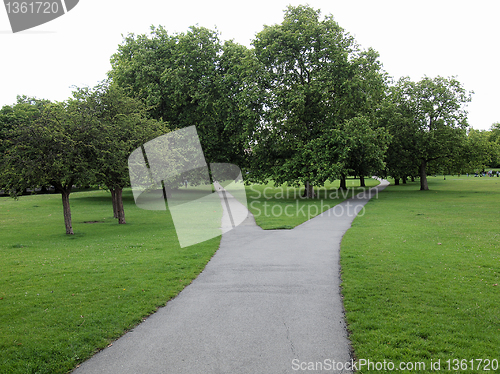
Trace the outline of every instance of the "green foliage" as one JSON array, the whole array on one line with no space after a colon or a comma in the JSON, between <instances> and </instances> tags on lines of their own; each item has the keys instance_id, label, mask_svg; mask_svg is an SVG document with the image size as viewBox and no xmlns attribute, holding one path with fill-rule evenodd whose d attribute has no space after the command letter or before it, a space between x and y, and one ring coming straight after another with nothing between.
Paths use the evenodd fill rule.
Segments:
<instances>
[{"instance_id":1,"label":"green foliage","mask_svg":"<svg viewBox=\"0 0 500 374\"><path fill-rule=\"evenodd\" d=\"M42 107L35 103L31 104L22 103L14 106L14 115L19 121L16 128L11 132L12 136L1 166L4 183L14 196L20 193L26 188L52 185L61 190L70 190L74 184L84 183L92 178L92 167L87 156L91 150L90 140L91 136L86 125L73 123L65 103L44 103Z\"/></svg>"},{"instance_id":2,"label":"green foliage","mask_svg":"<svg viewBox=\"0 0 500 374\"><path fill-rule=\"evenodd\" d=\"M498 143L500 144L500 123L495 123L490 127L489 141L493 142Z\"/></svg>"},{"instance_id":3,"label":"green foliage","mask_svg":"<svg viewBox=\"0 0 500 374\"><path fill-rule=\"evenodd\" d=\"M500 157L500 144L490 140L492 139L491 132L487 131L481 131L470 129L467 136L467 141L463 149L460 166L460 171L468 173L499 165Z\"/></svg>"},{"instance_id":4,"label":"green foliage","mask_svg":"<svg viewBox=\"0 0 500 374\"><path fill-rule=\"evenodd\" d=\"M41 116L45 106L49 104L50 101L18 96L17 103L11 106L7 105L0 110L0 187L4 187L8 184L7 180L10 174L7 167L7 156L15 141L24 128L28 127L34 122L38 120Z\"/></svg>"},{"instance_id":5,"label":"green foliage","mask_svg":"<svg viewBox=\"0 0 500 374\"><path fill-rule=\"evenodd\" d=\"M367 117L355 117L346 121L342 127L343 131L346 135L347 140L346 145L348 152L345 164L351 175L360 176L380 175L385 167L384 158L389 141L389 135L385 129L381 127L373 130Z\"/></svg>"},{"instance_id":6,"label":"green foliage","mask_svg":"<svg viewBox=\"0 0 500 374\"><path fill-rule=\"evenodd\" d=\"M401 78L392 89L390 97L392 104L387 113L392 120L397 115L395 123L389 126L393 138L392 157L400 153L396 148L403 148L403 167L399 167L389 170L389 174L397 177L418 167L421 181L421 189L428 189L426 179L428 163L446 160L459 160L462 148L466 139L467 115L465 106L471 99L472 92L467 92L457 79L438 77L432 79L427 77L416 83L411 81L407 78ZM409 166L414 162L414 166Z\"/></svg>"},{"instance_id":7,"label":"green foliage","mask_svg":"<svg viewBox=\"0 0 500 374\"><path fill-rule=\"evenodd\" d=\"M402 112L401 107L391 99L385 100L378 115L379 117L379 124L387 129L390 135L390 142L385 155L386 171L387 172L380 174L384 176L389 175L398 180L408 176L417 176L419 161L415 150L417 147L416 140L412 131L411 122L411 117ZM395 87L391 87L391 91L394 92Z\"/></svg>"},{"instance_id":8,"label":"green foliage","mask_svg":"<svg viewBox=\"0 0 500 374\"><path fill-rule=\"evenodd\" d=\"M2 135L2 146L5 150L5 155L0 162L0 184L14 196L21 194L25 189L53 185L57 191L62 192L66 230L67 234L73 234L68 197L74 185L104 184L111 189L122 189L129 184L127 158L133 150L152 138L167 132L166 126L153 120L147 120L141 103L126 96L123 90L104 82L92 89L88 88L76 89L73 98L64 103L53 103L20 97L18 105L3 108L0 116ZM125 218L121 217L122 224Z\"/></svg>"},{"instance_id":9,"label":"green foliage","mask_svg":"<svg viewBox=\"0 0 500 374\"><path fill-rule=\"evenodd\" d=\"M263 106L265 110L262 121L254 131L251 157L253 164L249 178L256 181L266 181L271 179L276 183L321 185L328 179L332 181L342 174L346 174L348 166L343 158L347 150L342 147L353 134L341 129L344 122L359 115L371 116L384 93L385 81L376 51L360 51L351 36L347 33L329 15L320 21L320 11L307 6L288 6L283 22L279 25L265 26L253 42L256 56L264 70L259 83L265 93ZM352 138L351 143L357 142Z\"/></svg>"},{"instance_id":10,"label":"green foliage","mask_svg":"<svg viewBox=\"0 0 500 374\"><path fill-rule=\"evenodd\" d=\"M257 98L260 94L254 83L257 73L253 53L245 47L229 41L222 45L217 32L201 27L191 27L187 33L169 35L163 27L152 28L151 35L130 35L125 38L117 53L112 58L112 69L109 74L114 83L128 91L130 95L141 99L148 108L148 115L152 118L165 121L171 130L196 125L207 162L231 162L244 166L244 151L247 147L245 132L250 123L259 121Z\"/></svg>"},{"instance_id":11,"label":"green foliage","mask_svg":"<svg viewBox=\"0 0 500 374\"><path fill-rule=\"evenodd\" d=\"M141 102L125 95L124 90L107 82L103 82L92 88L77 88L72 97L68 102L68 112L73 122L86 127L93 153L88 155L92 163L95 178L94 182L104 185L111 189L122 188L130 185L128 170L128 158L131 152L148 141L168 132L166 124L145 117L145 108Z\"/></svg>"},{"instance_id":12,"label":"green foliage","mask_svg":"<svg viewBox=\"0 0 500 374\"><path fill-rule=\"evenodd\" d=\"M492 160L489 166L494 167L500 167L500 123L496 123L491 126L489 133L488 139L490 143L492 143L497 146L495 147L490 145L489 147L496 149L497 150L492 152L497 154L492 154Z\"/></svg>"}]
</instances>

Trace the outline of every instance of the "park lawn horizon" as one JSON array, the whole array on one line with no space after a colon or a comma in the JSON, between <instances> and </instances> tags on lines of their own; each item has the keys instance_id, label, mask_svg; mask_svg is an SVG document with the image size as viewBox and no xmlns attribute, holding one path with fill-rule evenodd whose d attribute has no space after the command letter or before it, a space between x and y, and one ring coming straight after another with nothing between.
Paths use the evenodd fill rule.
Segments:
<instances>
[{"instance_id":1,"label":"park lawn horizon","mask_svg":"<svg viewBox=\"0 0 500 374\"><path fill-rule=\"evenodd\" d=\"M484 372L476 369L480 358L485 369L485 360L491 360L489 372L497 372L500 359L500 280L499 221L500 179L465 177L429 177L429 191L420 191L418 182L388 187L366 205L364 217L357 217L343 238L341 247L342 289L347 322L355 358L375 362L391 361L397 365L402 362L425 362L428 369L411 372L430 373L429 364L440 360L441 369L455 371L457 360L468 367L463 373ZM365 368L358 373L375 373L380 371Z\"/></svg>"}]
</instances>

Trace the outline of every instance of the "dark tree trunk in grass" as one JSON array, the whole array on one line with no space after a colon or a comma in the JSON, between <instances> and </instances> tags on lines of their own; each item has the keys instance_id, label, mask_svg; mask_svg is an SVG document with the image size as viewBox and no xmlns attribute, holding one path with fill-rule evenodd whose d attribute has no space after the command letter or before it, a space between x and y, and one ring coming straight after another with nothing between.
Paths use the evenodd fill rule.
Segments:
<instances>
[{"instance_id":1,"label":"dark tree trunk in grass","mask_svg":"<svg viewBox=\"0 0 500 374\"><path fill-rule=\"evenodd\" d=\"M407 178L405 175L402 179L403 184L407 184Z\"/></svg>"},{"instance_id":2,"label":"dark tree trunk in grass","mask_svg":"<svg viewBox=\"0 0 500 374\"><path fill-rule=\"evenodd\" d=\"M400 185L400 179L398 178L393 179L395 180L395 185L397 185L395 186Z\"/></svg>"},{"instance_id":3,"label":"dark tree trunk in grass","mask_svg":"<svg viewBox=\"0 0 500 374\"><path fill-rule=\"evenodd\" d=\"M111 195L112 199L113 211L114 218L118 218L118 214L116 194L116 190L110 188Z\"/></svg>"},{"instance_id":4,"label":"dark tree trunk in grass","mask_svg":"<svg viewBox=\"0 0 500 374\"><path fill-rule=\"evenodd\" d=\"M314 198L315 196L314 190L314 186L309 183L310 182L306 182L305 185L305 189L303 195L304 198Z\"/></svg>"},{"instance_id":5,"label":"dark tree trunk in grass","mask_svg":"<svg viewBox=\"0 0 500 374\"><path fill-rule=\"evenodd\" d=\"M412 174L411 178L411 182L415 182L415 178Z\"/></svg>"},{"instance_id":6,"label":"dark tree trunk in grass","mask_svg":"<svg viewBox=\"0 0 500 374\"><path fill-rule=\"evenodd\" d=\"M122 189L120 188L116 188L115 193L116 206L118 218L118 223L120 224L124 224L126 223L122 197Z\"/></svg>"},{"instance_id":7,"label":"dark tree trunk in grass","mask_svg":"<svg viewBox=\"0 0 500 374\"><path fill-rule=\"evenodd\" d=\"M345 176L341 176L340 180L340 184L339 189L342 190L347 190L346 183L346 178Z\"/></svg>"},{"instance_id":8,"label":"dark tree trunk in grass","mask_svg":"<svg viewBox=\"0 0 500 374\"><path fill-rule=\"evenodd\" d=\"M426 161L424 160L422 160L419 170L420 178L420 190L429 190L427 181L426 168Z\"/></svg>"},{"instance_id":9,"label":"dark tree trunk in grass","mask_svg":"<svg viewBox=\"0 0 500 374\"><path fill-rule=\"evenodd\" d=\"M366 187L365 183L365 179L364 176L360 176L360 187Z\"/></svg>"},{"instance_id":10,"label":"dark tree trunk in grass","mask_svg":"<svg viewBox=\"0 0 500 374\"><path fill-rule=\"evenodd\" d=\"M61 188L62 199L63 207L64 220L66 228L66 234L70 235L74 235L72 224L71 212L69 200L69 196L71 191L71 187L69 188Z\"/></svg>"}]
</instances>

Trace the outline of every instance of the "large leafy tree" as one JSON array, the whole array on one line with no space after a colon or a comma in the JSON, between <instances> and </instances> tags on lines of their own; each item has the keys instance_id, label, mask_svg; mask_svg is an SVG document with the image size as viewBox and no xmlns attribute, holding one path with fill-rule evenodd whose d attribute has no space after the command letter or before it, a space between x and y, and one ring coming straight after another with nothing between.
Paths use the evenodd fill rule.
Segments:
<instances>
[{"instance_id":1,"label":"large leafy tree","mask_svg":"<svg viewBox=\"0 0 500 374\"><path fill-rule=\"evenodd\" d=\"M145 106L138 100L128 97L122 88L105 81L92 88L78 88L73 94L73 98L69 100L68 112L74 122L87 127L91 136L90 143L93 152L89 154L94 167L96 183L104 185L111 191L114 215L120 224L126 224L122 198L122 189L130 184L128 169L128 157L134 150L154 138L169 131L163 122L145 118Z\"/></svg>"},{"instance_id":2,"label":"large leafy tree","mask_svg":"<svg viewBox=\"0 0 500 374\"><path fill-rule=\"evenodd\" d=\"M467 135L467 139L462 154L452 165L466 172L471 172L478 169L481 171L488 167L494 167L499 164L500 156L500 143L492 141L493 137L491 131L482 131L470 129Z\"/></svg>"},{"instance_id":3,"label":"large leafy tree","mask_svg":"<svg viewBox=\"0 0 500 374\"><path fill-rule=\"evenodd\" d=\"M118 51L112 58L112 69L109 74L115 84L128 90L129 94L142 100L148 108L149 117L159 120L164 120L172 130L195 125L197 129L207 161L212 162L222 162L243 163L246 140L245 129L251 121L258 121L258 92L253 82L256 73L253 55L247 48L230 41L222 44L217 32L201 27L191 27L189 32L171 35L162 27L153 27L150 35L130 35L125 38Z\"/></svg>"},{"instance_id":4,"label":"large leafy tree","mask_svg":"<svg viewBox=\"0 0 500 374\"><path fill-rule=\"evenodd\" d=\"M257 180L273 179L277 183L302 184L306 185L305 196L313 197L313 186L322 184L326 175L333 179L337 178L343 162L338 157L331 157L331 163L322 165L330 170L313 174L314 155L324 152L321 148L312 151L313 144L321 147L326 143L325 134L338 135L334 130L347 120L369 111L372 102L378 101L384 91L377 86L383 87L384 83L377 60L378 55L372 50L361 52L352 37L348 34L329 15L320 21L320 11L307 6L288 6L282 24L267 26L258 34L253 42L256 56L262 66L261 86L265 96L263 120L255 130L253 136L256 144L252 147L252 154L255 165L252 176ZM336 150L332 149L332 156L336 155Z\"/></svg>"},{"instance_id":5,"label":"large leafy tree","mask_svg":"<svg viewBox=\"0 0 500 374\"><path fill-rule=\"evenodd\" d=\"M28 125L39 119L45 106L50 103L48 100L43 100L35 98L31 98L26 96L18 96L16 105L6 105L0 109L0 189L6 186L2 182L2 170L4 170L1 165L5 161L5 157L14 143L15 138L19 135L20 131Z\"/></svg>"},{"instance_id":6,"label":"large leafy tree","mask_svg":"<svg viewBox=\"0 0 500 374\"><path fill-rule=\"evenodd\" d=\"M411 124L413 120L411 113L404 111L402 107L398 104L399 96L395 94L395 88L391 87L390 93L387 98L383 103L378 114L379 120L379 124L385 128L390 133L390 141L385 156L386 169L383 175L389 175L394 178L396 186L402 178L404 183L408 177L415 178L418 174L417 142Z\"/></svg>"},{"instance_id":7,"label":"large leafy tree","mask_svg":"<svg viewBox=\"0 0 500 374\"><path fill-rule=\"evenodd\" d=\"M52 185L62 196L64 220L67 234L73 234L69 197L74 185L86 183L93 179L94 169L89 157L92 152L91 141L91 134L88 130L89 125L75 122L68 113L68 103L50 103L44 102L39 114L27 118L19 124L9 143L9 147L2 161L1 169L3 183L15 198L24 188ZM23 104L20 108L17 104L14 108L14 112L21 111L20 117L30 112ZM27 105L37 106L36 102Z\"/></svg>"},{"instance_id":8,"label":"large leafy tree","mask_svg":"<svg viewBox=\"0 0 500 374\"><path fill-rule=\"evenodd\" d=\"M411 150L418 165L420 178L421 190L428 190L427 175L427 168L430 163L435 164L444 160L456 158L466 139L467 117L466 104L470 102L472 93L465 90L460 82L453 78L438 77L434 78L426 77L418 82L413 82L408 78L401 78L397 83L393 92L393 98L398 105L398 109L407 120L404 124L406 133L413 138L414 143Z\"/></svg>"}]
</instances>

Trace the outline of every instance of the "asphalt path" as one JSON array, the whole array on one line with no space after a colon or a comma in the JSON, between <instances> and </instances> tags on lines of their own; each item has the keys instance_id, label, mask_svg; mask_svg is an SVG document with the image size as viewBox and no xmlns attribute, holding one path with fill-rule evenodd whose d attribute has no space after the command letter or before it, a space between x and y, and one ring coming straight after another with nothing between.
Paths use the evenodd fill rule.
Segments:
<instances>
[{"instance_id":1,"label":"asphalt path","mask_svg":"<svg viewBox=\"0 0 500 374\"><path fill-rule=\"evenodd\" d=\"M77 368L73 374L202 374L221 373L234 374L320 373L325 372L350 373L351 351L345 323L340 285L339 249L342 237L359 211L364 212L364 204L389 184L385 181L366 193L349 199L292 230L261 230L250 215L236 228L223 234L220 247L201 274L175 298L135 328Z\"/></svg>"}]
</instances>

